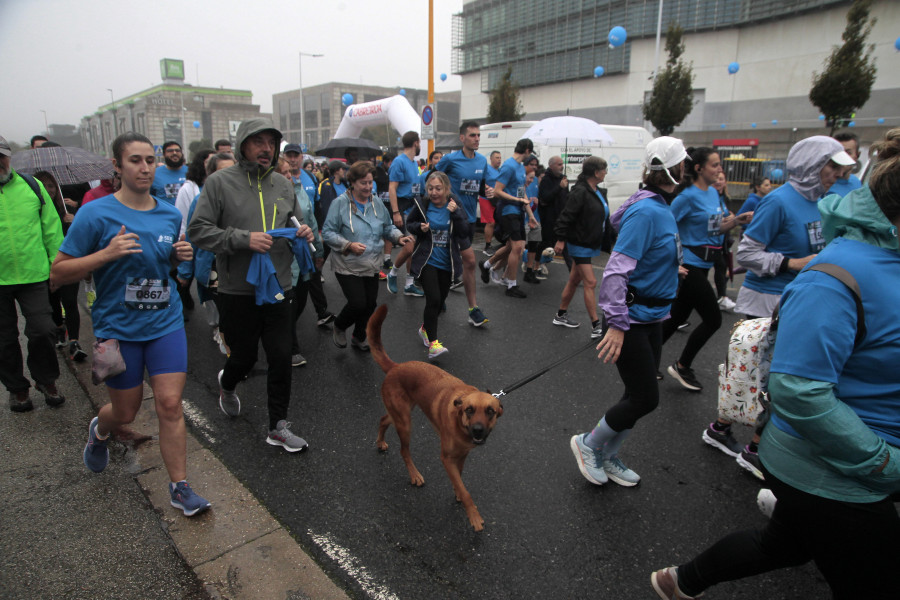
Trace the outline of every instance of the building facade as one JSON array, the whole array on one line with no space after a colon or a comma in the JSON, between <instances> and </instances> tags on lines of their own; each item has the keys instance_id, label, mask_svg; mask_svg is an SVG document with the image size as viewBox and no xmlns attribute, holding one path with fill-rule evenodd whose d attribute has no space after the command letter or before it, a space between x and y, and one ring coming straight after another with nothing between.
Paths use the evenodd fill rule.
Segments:
<instances>
[{"instance_id":1,"label":"building facade","mask_svg":"<svg viewBox=\"0 0 900 600\"><path fill-rule=\"evenodd\" d=\"M273 111L275 123L284 134L284 139L293 143L305 144L311 153L329 141L340 124L346 108L341 101L345 93L351 94L354 103L363 103L378 100L399 94L401 88L332 82L303 88L303 130L305 139L301 140L301 122L300 89L273 94ZM435 93L436 137L458 132L460 111L460 91ZM419 114L427 103L427 90L404 88L405 97ZM384 132L379 132L377 137L384 141L394 142L397 135L405 133L392 131L387 125Z\"/></svg>"},{"instance_id":2,"label":"building facade","mask_svg":"<svg viewBox=\"0 0 900 600\"><path fill-rule=\"evenodd\" d=\"M454 20L453 70L462 76L461 115L465 118L483 119L487 112L490 91L508 67L520 88L527 120L568 113L611 124L653 127L643 120L641 104L651 91L654 68L665 66L666 55L662 41L657 63L656 34L660 0L468 0ZM684 28L685 60L693 64L695 107L676 133L687 140L708 143L713 138L759 138L761 151L780 151L802 137L828 131L808 97L813 72L821 70L834 45L840 45L850 0L665 0L662 4L662 31L672 21ZM900 124L900 62L893 46L900 20L900 1L875 0L871 14L878 20L869 38L879 72L868 103L857 112L856 124L862 137L878 137L885 127ZM629 38L624 45L611 49L606 36L617 24L626 28ZM730 76L727 65L737 61L740 71ZM604 67L604 77L592 77L596 66Z\"/></svg>"}]
</instances>

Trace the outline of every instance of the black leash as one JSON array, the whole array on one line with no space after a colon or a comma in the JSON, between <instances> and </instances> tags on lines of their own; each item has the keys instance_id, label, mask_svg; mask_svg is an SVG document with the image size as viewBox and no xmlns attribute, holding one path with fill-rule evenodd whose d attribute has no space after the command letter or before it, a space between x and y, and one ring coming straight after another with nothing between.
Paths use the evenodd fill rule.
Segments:
<instances>
[{"instance_id":1,"label":"black leash","mask_svg":"<svg viewBox=\"0 0 900 600\"><path fill-rule=\"evenodd\" d=\"M599 343L600 339L591 339L588 343L570 354L552 363L538 371L513 384L507 389L505 388L496 393L491 394L496 398L500 398L536 379L555 367L573 358L585 350L595 346Z\"/></svg>"}]
</instances>

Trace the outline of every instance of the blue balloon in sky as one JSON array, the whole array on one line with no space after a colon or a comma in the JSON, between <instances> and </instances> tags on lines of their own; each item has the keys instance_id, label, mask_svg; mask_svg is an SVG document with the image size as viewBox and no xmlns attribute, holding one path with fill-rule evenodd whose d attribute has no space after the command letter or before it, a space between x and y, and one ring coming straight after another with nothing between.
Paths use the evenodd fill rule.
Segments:
<instances>
[{"instance_id":1,"label":"blue balloon in sky","mask_svg":"<svg viewBox=\"0 0 900 600\"><path fill-rule=\"evenodd\" d=\"M726 128L726 124L724 123L723 122L720 126L721 129L725 129Z\"/></svg>"},{"instance_id":2,"label":"blue balloon in sky","mask_svg":"<svg viewBox=\"0 0 900 600\"><path fill-rule=\"evenodd\" d=\"M757 127L757 123L756 122L752 122L754 123L751 123L751 128L755 128Z\"/></svg>"},{"instance_id":3,"label":"blue balloon in sky","mask_svg":"<svg viewBox=\"0 0 900 600\"><path fill-rule=\"evenodd\" d=\"M624 27L620 26L614 26L610 31L608 37L609 44L614 47L618 47L624 44L627 38L627 33Z\"/></svg>"},{"instance_id":4,"label":"blue balloon in sky","mask_svg":"<svg viewBox=\"0 0 900 600\"><path fill-rule=\"evenodd\" d=\"M896 50L900 51L900 37L898 37L894 45Z\"/></svg>"},{"instance_id":5,"label":"blue balloon in sky","mask_svg":"<svg viewBox=\"0 0 900 600\"><path fill-rule=\"evenodd\" d=\"M738 72L740 68L740 66L738 62L731 62L728 66L728 70L729 74L734 74Z\"/></svg>"},{"instance_id":6,"label":"blue balloon in sky","mask_svg":"<svg viewBox=\"0 0 900 600\"><path fill-rule=\"evenodd\" d=\"M404 89L400 89L399 92L400 95L405 97L406 95L406 90Z\"/></svg>"},{"instance_id":7,"label":"blue balloon in sky","mask_svg":"<svg viewBox=\"0 0 900 600\"><path fill-rule=\"evenodd\" d=\"M605 71L603 67L601 66L596 66L593 72L595 78L596 77L601 77L604 75Z\"/></svg>"},{"instance_id":8,"label":"blue balloon in sky","mask_svg":"<svg viewBox=\"0 0 900 600\"><path fill-rule=\"evenodd\" d=\"M878 118L877 123L880 124L880 125L885 123L885 119L882 117L883 118Z\"/></svg>"},{"instance_id":9,"label":"blue balloon in sky","mask_svg":"<svg viewBox=\"0 0 900 600\"><path fill-rule=\"evenodd\" d=\"M348 106L353 103L354 99L351 93L346 93L342 95L342 101L343 105Z\"/></svg>"},{"instance_id":10,"label":"blue balloon in sky","mask_svg":"<svg viewBox=\"0 0 900 600\"><path fill-rule=\"evenodd\" d=\"M778 168L771 170L771 177L776 180L781 180L784 174L782 169Z\"/></svg>"},{"instance_id":11,"label":"blue balloon in sky","mask_svg":"<svg viewBox=\"0 0 900 600\"><path fill-rule=\"evenodd\" d=\"M193 127L199 129L201 124L200 123L200 122L195 120L194 122L193 120Z\"/></svg>"},{"instance_id":12,"label":"blue balloon in sky","mask_svg":"<svg viewBox=\"0 0 900 600\"><path fill-rule=\"evenodd\" d=\"M447 79L447 74L445 73L441 73L440 77L441 81L446 81Z\"/></svg>"},{"instance_id":13,"label":"blue balloon in sky","mask_svg":"<svg viewBox=\"0 0 900 600\"><path fill-rule=\"evenodd\" d=\"M774 119L771 121L772 125L776 125L778 124L778 120L776 119Z\"/></svg>"}]
</instances>

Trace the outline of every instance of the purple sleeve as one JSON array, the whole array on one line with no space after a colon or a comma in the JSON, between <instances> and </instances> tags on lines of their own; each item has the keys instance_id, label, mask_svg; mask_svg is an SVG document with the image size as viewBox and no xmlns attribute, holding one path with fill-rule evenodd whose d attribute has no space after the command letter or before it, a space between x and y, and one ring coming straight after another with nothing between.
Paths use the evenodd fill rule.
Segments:
<instances>
[{"instance_id":1,"label":"purple sleeve","mask_svg":"<svg viewBox=\"0 0 900 600\"><path fill-rule=\"evenodd\" d=\"M622 331L626 331L630 329L629 311L626 302L627 287L630 276L637 266L637 260L626 255L613 251L605 268L599 291L598 305L603 311L610 326Z\"/></svg>"}]
</instances>

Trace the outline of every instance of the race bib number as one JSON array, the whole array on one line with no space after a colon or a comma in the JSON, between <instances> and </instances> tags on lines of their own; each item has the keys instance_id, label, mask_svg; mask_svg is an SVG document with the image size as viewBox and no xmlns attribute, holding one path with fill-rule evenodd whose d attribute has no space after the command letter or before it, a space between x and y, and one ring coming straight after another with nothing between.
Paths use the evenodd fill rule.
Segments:
<instances>
[{"instance_id":1,"label":"race bib number","mask_svg":"<svg viewBox=\"0 0 900 600\"><path fill-rule=\"evenodd\" d=\"M811 253L818 253L825 247L825 243L821 221L806 223L806 227L809 241Z\"/></svg>"},{"instance_id":2,"label":"race bib number","mask_svg":"<svg viewBox=\"0 0 900 600\"><path fill-rule=\"evenodd\" d=\"M678 264L681 265L684 263L683 252L683 248L680 239L680 235L675 232L674 237L676 245L676 249Z\"/></svg>"},{"instance_id":3,"label":"race bib number","mask_svg":"<svg viewBox=\"0 0 900 600\"><path fill-rule=\"evenodd\" d=\"M380 192L378 195L381 200L386 203L390 203L390 196L389 192Z\"/></svg>"},{"instance_id":4,"label":"race bib number","mask_svg":"<svg viewBox=\"0 0 900 600\"><path fill-rule=\"evenodd\" d=\"M437 248L449 248L449 230L445 229L432 229L433 239L433 246Z\"/></svg>"},{"instance_id":5,"label":"race bib number","mask_svg":"<svg viewBox=\"0 0 900 600\"><path fill-rule=\"evenodd\" d=\"M127 308L138 310L158 310L168 308L170 297L169 281L161 279L134 278L126 282L124 303Z\"/></svg>"},{"instance_id":6,"label":"race bib number","mask_svg":"<svg viewBox=\"0 0 900 600\"><path fill-rule=\"evenodd\" d=\"M460 192L468 194L478 194L480 190L480 180L467 179L462 179L460 183Z\"/></svg>"},{"instance_id":7,"label":"race bib number","mask_svg":"<svg viewBox=\"0 0 900 600\"><path fill-rule=\"evenodd\" d=\"M415 184L411 184L411 194L415 196L420 195L421 191L421 184L417 183L413 183Z\"/></svg>"},{"instance_id":8,"label":"race bib number","mask_svg":"<svg viewBox=\"0 0 900 600\"><path fill-rule=\"evenodd\" d=\"M176 198L179 191L183 184L183 181L178 183L171 183L165 184L164 188L167 198L172 199Z\"/></svg>"},{"instance_id":9,"label":"race bib number","mask_svg":"<svg viewBox=\"0 0 900 600\"><path fill-rule=\"evenodd\" d=\"M526 190L525 186L518 186L516 196L519 198L525 198L526 196Z\"/></svg>"},{"instance_id":10,"label":"race bib number","mask_svg":"<svg viewBox=\"0 0 900 600\"><path fill-rule=\"evenodd\" d=\"M721 224L723 217L723 213L708 214L707 235L710 236L721 235L720 228L721 230Z\"/></svg>"}]
</instances>

